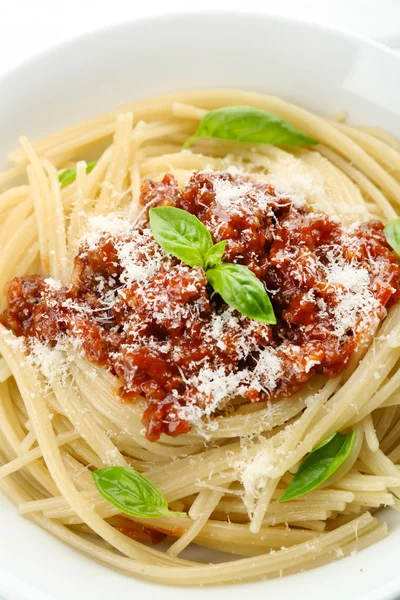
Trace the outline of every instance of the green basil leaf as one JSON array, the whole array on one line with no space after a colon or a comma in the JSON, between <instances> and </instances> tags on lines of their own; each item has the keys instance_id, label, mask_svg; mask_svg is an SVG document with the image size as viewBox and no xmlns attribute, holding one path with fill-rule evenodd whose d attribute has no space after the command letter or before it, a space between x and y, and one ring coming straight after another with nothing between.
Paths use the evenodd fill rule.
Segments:
<instances>
[{"instance_id":1,"label":"green basil leaf","mask_svg":"<svg viewBox=\"0 0 400 600\"><path fill-rule=\"evenodd\" d=\"M262 283L247 267L237 264L223 263L207 271L206 274L207 279L211 285L222 297L225 302L249 318L269 324L276 324L276 320L271 302Z\"/></svg>"},{"instance_id":2,"label":"green basil leaf","mask_svg":"<svg viewBox=\"0 0 400 600\"><path fill-rule=\"evenodd\" d=\"M400 217L389 222L386 226L384 231L386 239L388 243L395 252L400 256Z\"/></svg>"},{"instance_id":3,"label":"green basil leaf","mask_svg":"<svg viewBox=\"0 0 400 600\"><path fill-rule=\"evenodd\" d=\"M227 240L222 240L222 241L212 246L207 252L204 258L205 266L206 270L214 267L221 263L222 258L225 251Z\"/></svg>"},{"instance_id":4,"label":"green basil leaf","mask_svg":"<svg viewBox=\"0 0 400 600\"><path fill-rule=\"evenodd\" d=\"M227 106L210 111L201 119L197 132L184 144L183 148L189 147L197 138L208 137L242 142L259 143L267 143L280 146L302 146L315 144L319 142L272 113L248 106Z\"/></svg>"},{"instance_id":5,"label":"green basil leaf","mask_svg":"<svg viewBox=\"0 0 400 600\"><path fill-rule=\"evenodd\" d=\"M76 177L76 168L75 167L66 170L59 174L58 178L62 188L66 187L75 181ZM92 171L95 166L97 161L92 161L87 163L86 172L88 174Z\"/></svg>"},{"instance_id":6,"label":"green basil leaf","mask_svg":"<svg viewBox=\"0 0 400 600\"><path fill-rule=\"evenodd\" d=\"M355 439L355 431L345 435L337 433L329 437L328 440L318 445L305 459L302 463L293 479L287 488L277 501L284 502L301 496L313 490L322 484L342 465L349 455L352 449Z\"/></svg>"},{"instance_id":7,"label":"green basil leaf","mask_svg":"<svg viewBox=\"0 0 400 600\"><path fill-rule=\"evenodd\" d=\"M316 446L313 448L313 452L321 448L330 442L337 434L338 433L334 432L327 438L321 442Z\"/></svg>"},{"instance_id":8,"label":"green basil leaf","mask_svg":"<svg viewBox=\"0 0 400 600\"><path fill-rule=\"evenodd\" d=\"M161 492L143 475L128 467L121 467L115 466L93 471L92 475L96 486L101 495L111 504L124 513L139 518L154 518L167 515L174 516L179 516L186 513L177 513L169 511L167 501Z\"/></svg>"},{"instance_id":9,"label":"green basil leaf","mask_svg":"<svg viewBox=\"0 0 400 600\"><path fill-rule=\"evenodd\" d=\"M204 257L213 244L210 232L196 216L184 210L168 206L160 206L162 207L152 208L149 211L150 224L154 238L159 245L168 253L179 259L187 265L204 267Z\"/></svg>"}]
</instances>

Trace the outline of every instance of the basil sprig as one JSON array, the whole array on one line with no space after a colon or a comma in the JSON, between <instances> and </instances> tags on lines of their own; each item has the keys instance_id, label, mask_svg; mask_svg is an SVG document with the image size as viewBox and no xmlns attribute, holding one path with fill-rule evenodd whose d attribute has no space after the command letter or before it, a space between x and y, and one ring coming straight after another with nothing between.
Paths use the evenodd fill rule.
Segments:
<instances>
[{"instance_id":1,"label":"basil sprig","mask_svg":"<svg viewBox=\"0 0 400 600\"><path fill-rule=\"evenodd\" d=\"M183 148L188 148L197 138L216 138L234 141L254 143L267 143L279 146L299 146L312 145L318 142L286 121L271 113L248 106L227 106L210 111L204 115L195 134L185 142Z\"/></svg>"},{"instance_id":2,"label":"basil sprig","mask_svg":"<svg viewBox=\"0 0 400 600\"><path fill-rule=\"evenodd\" d=\"M149 209L150 224L154 238L161 247L169 254L173 255L187 265L201 267L206 271L207 280L222 297L225 302L249 318L269 324L276 324L276 320L271 302L261 281L246 267L242 265L221 262L225 250L226 240L213 245L211 234L201 221L194 215L178 208L167 206L163 206Z\"/></svg>"},{"instance_id":3,"label":"basil sprig","mask_svg":"<svg viewBox=\"0 0 400 600\"><path fill-rule=\"evenodd\" d=\"M224 253L227 241L223 239L222 241L212 246L207 252L204 258L204 266L205 270L210 269L220 264Z\"/></svg>"},{"instance_id":4,"label":"basil sprig","mask_svg":"<svg viewBox=\"0 0 400 600\"><path fill-rule=\"evenodd\" d=\"M385 231L385 236L388 243L395 252L400 256L400 218L396 218L388 223L385 228L384 233Z\"/></svg>"},{"instance_id":5,"label":"basil sprig","mask_svg":"<svg viewBox=\"0 0 400 600\"><path fill-rule=\"evenodd\" d=\"M68 169L59 174L58 178L62 189L72 183L76 180L76 167ZM92 161L87 163L86 172L88 175L92 171L95 166L97 161Z\"/></svg>"},{"instance_id":6,"label":"basil sprig","mask_svg":"<svg viewBox=\"0 0 400 600\"><path fill-rule=\"evenodd\" d=\"M355 431L345 435L337 433L333 434L326 440L320 443L305 459L301 464L293 479L282 495L279 497L278 502L284 502L299 497L315 489L327 481L339 468L350 455L355 441Z\"/></svg>"},{"instance_id":7,"label":"basil sprig","mask_svg":"<svg viewBox=\"0 0 400 600\"><path fill-rule=\"evenodd\" d=\"M139 518L154 518L166 516L182 516L186 514L170 511L169 512L167 500L159 490L143 475L128 467L123 467L115 466L93 471L92 475L96 486L101 495L111 504L124 513L131 516Z\"/></svg>"}]
</instances>

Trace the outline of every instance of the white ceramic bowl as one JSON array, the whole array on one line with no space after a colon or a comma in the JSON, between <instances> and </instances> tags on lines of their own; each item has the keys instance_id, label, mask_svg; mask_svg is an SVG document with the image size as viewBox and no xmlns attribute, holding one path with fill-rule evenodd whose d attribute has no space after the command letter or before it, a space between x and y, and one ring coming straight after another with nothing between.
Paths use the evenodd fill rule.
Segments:
<instances>
[{"instance_id":1,"label":"white ceramic bowl","mask_svg":"<svg viewBox=\"0 0 400 600\"><path fill-rule=\"evenodd\" d=\"M131 22L90 34L63 45L31 61L0 80L0 156L16 145L18 135L38 136L131 100L179 89L214 87L237 87L277 94L315 111L328 114L342 108L347 110L353 122L382 126L400 136L400 57L378 44L307 23L252 14L216 13L200 13L156 18ZM291 598L313 600L391 600L400 597L400 570L398 564L398 550L400 542L400 519L393 513L383 515L389 520L391 531L388 538L355 556L315 570L278 580L206 589L161 587L126 576L97 563L60 542L19 515L14 507L0 497L0 593L9 600L98 600L123 599L132 597L149 600L160 594L164 600L197 600L206 594L213 600L240 600L246 593L255 598Z\"/></svg>"}]
</instances>

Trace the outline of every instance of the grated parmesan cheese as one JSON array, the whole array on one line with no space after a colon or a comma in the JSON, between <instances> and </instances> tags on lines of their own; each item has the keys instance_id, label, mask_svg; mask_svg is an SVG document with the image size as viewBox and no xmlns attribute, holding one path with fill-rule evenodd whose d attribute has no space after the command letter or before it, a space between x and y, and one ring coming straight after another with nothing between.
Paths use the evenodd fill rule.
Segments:
<instances>
[{"instance_id":1,"label":"grated parmesan cheese","mask_svg":"<svg viewBox=\"0 0 400 600\"><path fill-rule=\"evenodd\" d=\"M343 337L347 331L365 327L381 317L382 307L375 297L371 290L371 279L368 270L364 267L346 261L341 254L340 248L333 248L327 252L328 262L324 267L327 285L335 285L338 302L333 312L335 323L334 331L338 338ZM343 238L343 243L349 243L349 236L345 234Z\"/></svg>"},{"instance_id":2,"label":"grated parmesan cheese","mask_svg":"<svg viewBox=\"0 0 400 600\"><path fill-rule=\"evenodd\" d=\"M28 343L29 353L27 357L28 362L34 366L41 373L50 388L57 380L65 385L70 374L70 367L74 360L79 356L85 356L78 338L64 336L60 336L56 341L55 347L51 347L37 339L33 338L29 338Z\"/></svg>"},{"instance_id":3,"label":"grated parmesan cheese","mask_svg":"<svg viewBox=\"0 0 400 600\"><path fill-rule=\"evenodd\" d=\"M354 257L360 245L356 226L343 231L338 220L304 210L304 203L313 201L319 192L314 176L293 167L293 159L283 159L282 167L262 180L245 179L235 167L225 172L204 171L191 179L187 191L181 193L175 184L152 184L152 193L160 194L168 187L169 193L194 206L214 237L228 239L226 254L228 260L247 264L269 285L281 317L276 330L272 332L270 326L246 318L211 295L202 268L190 268L164 252L154 239L145 215L133 222L123 212L89 218L89 232L81 239L80 254L82 271L77 273L75 284L82 277L81 297L51 278L45 279L43 321L49 318L48 308L61 311L57 317L65 325L65 314L69 319L68 337L61 333L51 348L34 338L29 341L30 358L50 384L58 380L67 380L71 362L78 352L83 354L82 345L86 323L99 347L95 349L113 372L122 378L125 392L143 393L154 404L172 406L179 418L202 430L207 422L207 431L219 425L212 417L238 395L255 402L279 394L288 395L310 376L331 366L332 356L338 355L351 337L371 330L371 323L383 316L382 305L374 298L381 267L371 259L358 262L345 256L343 248L354 249ZM273 470L269 450L265 450L241 470L245 489L255 492ZM158 368L174 383L166 391L154 372ZM319 339L329 341L328 352L319 344ZM315 327L318 335L313 339L309 332ZM323 239L334 240L331 244L321 245ZM206 352L196 345L200 339ZM154 361L153 374L147 365Z\"/></svg>"}]
</instances>

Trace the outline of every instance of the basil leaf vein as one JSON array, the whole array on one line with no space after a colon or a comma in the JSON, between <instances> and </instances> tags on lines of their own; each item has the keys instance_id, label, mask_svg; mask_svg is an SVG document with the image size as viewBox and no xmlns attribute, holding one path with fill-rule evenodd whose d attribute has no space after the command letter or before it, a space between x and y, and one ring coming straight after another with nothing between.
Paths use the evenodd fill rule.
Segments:
<instances>
[{"instance_id":1,"label":"basil leaf vein","mask_svg":"<svg viewBox=\"0 0 400 600\"><path fill-rule=\"evenodd\" d=\"M267 143L280 146L297 146L312 145L318 143L315 139L304 133L286 121L271 113L249 106L227 106L210 111L204 115L195 134L185 142L183 148L188 148L197 138L216 138L234 141L256 143Z\"/></svg>"},{"instance_id":2,"label":"basil leaf vein","mask_svg":"<svg viewBox=\"0 0 400 600\"><path fill-rule=\"evenodd\" d=\"M211 285L222 297L225 302L246 316L254 320L270 324L276 324L276 320L271 302L261 281L245 266L237 264L223 263L205 272L207 279Z\"/></svg>"},{"instance_id":3,"label":"basil leaf vein","mask_svg":"<svg viewBox=\"0 0 400 600\"><path fill-rule=\"evenodd\" d=\"M388 243L395 252L400 256L400 217L389 222L386 226L384 230L386 239Z\"/></svg>"},{"instance_id":4,"label":"basil leaf vein","mask_svg":"<svg viewBox=\"0 0 400 600\"><path fill-rule=\"evenodd\" d=\"M320 444L309 454L301 464L295 476L283 494L278 498L278 502L284 502L301 496L315 489L328 480L328 479L344 462L349 456L352 450L356 437L354 431L348 434L343 435L336 433Z\"/></svg>"},{"instance_id":5,"label":"basil leaf vein","mask_svg":"<svg viewBox=\"0 0 400 600\"><path fill-rule=\"evenodd\" d=\"M95 484L100 494L111 504L124 513L139 518L155 518L168 515L171 516L180 516L186 514L169 511L167 500L159 490L143 475L128 467L123 467L115 466L93 471L92 474Z\"/></svg>"},{"instance_id":6,"label":"basil leaf vein","mask_svg":"<svg viewBox=\"0 0 400 600\"><path fill-rule=\"evenodd\" d=\"M63 172L58 175L59 183L60 181L61 188L68 186L76 180L76 167L74 167L63 171ZM86 173L89 174L93 169L97 163L97 161L92 161L87 163L86 169Z\"/></svg>"},{"instance_id":7,"label":"basil leaf vein","mask_svg":"<svg viewBox=\"0 0 400 600\"><path fill-rule=\"evenodd\" d=\"M184 210L173 207L165 206L155 208L151 208L149 212L150 224L153 234L155 240L167 253L171 254L189 266L204 266L204 257L213 244L212 238L210 232L196 216Z\"/></svg>"}]
</instances>

